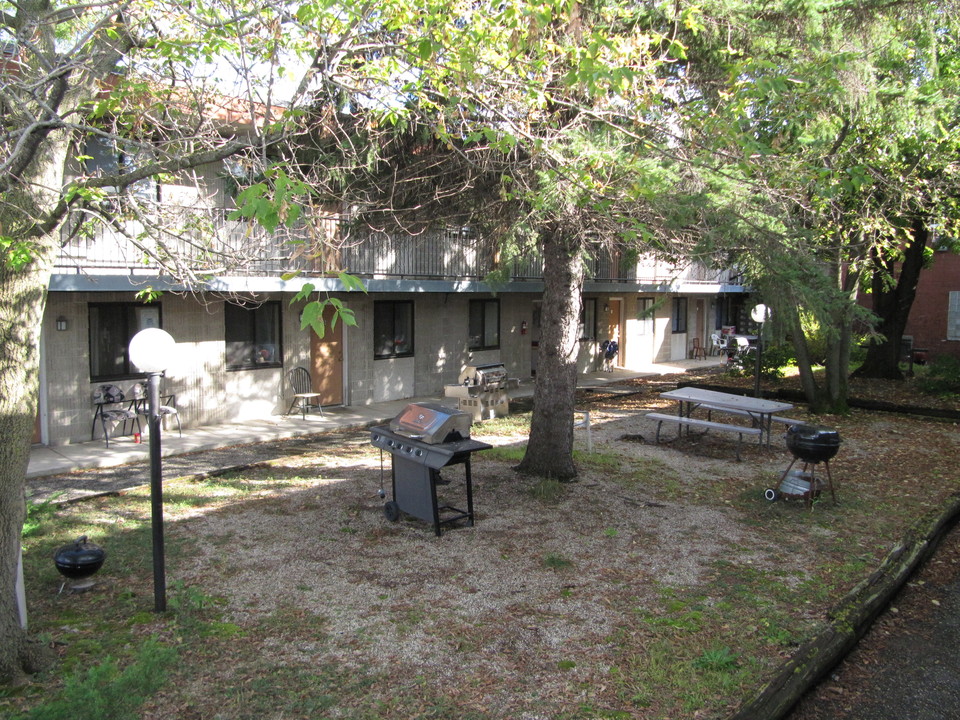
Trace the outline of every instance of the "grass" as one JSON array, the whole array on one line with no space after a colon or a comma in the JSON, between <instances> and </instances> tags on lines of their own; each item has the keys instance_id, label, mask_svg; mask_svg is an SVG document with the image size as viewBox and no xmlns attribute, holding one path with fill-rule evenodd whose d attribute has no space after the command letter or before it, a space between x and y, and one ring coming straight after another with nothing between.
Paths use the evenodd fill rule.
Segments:
<instances>
[{"instance_id":1,"label":"grass","mask_svg":"<svg viewBox=\"0 0 960 720\"><path fill-rule=\"evenodd\" d=\"M588 480L581 483L488 478L475 467L479 511L488 512L485 498L516 482L516 502L529 504L532 526L502 527L489 535L491 547L472 548L473 534L459 531L438 539L425 535L411 574L402 573L390 540L409 531L403 524L365 523L377 485L375 470L363 482L340 479L337 453L198 481L174 481L166 486L171 531L166 545L170 568L191 563L201 543L209 551L202 573L229 581L245 548L287 522L302 529L292 553L320 553L322 548L359 547L355 563L346 565L358 582L375 568L395 568L366 599L362 622L346 627L333 608L310 609L331 574L345 563L321 564L322 572L294 577L272 608L253 621L243 616L260 601L240 587L219 590L169 577L167 614L152 613L150 508L147 490L65 506L35 505L24 541L32 630L56 645L63 661L31 686L0 696L0 717L57 718L61 701L96 709L119 693L131 702L112 717L160 716L173 707L203 707L211 718L336 717L359 719L444 718L487 720L526 713L565 720L592 718L687 718L714 715L755 688L775 662L818 628L823 613L858 580L868 574L909 524L957 486L954 455L945 440L943 458L924 455L922 492L906 493L904 484L878 481L890 466L904 467L903 448L923 446L912 438L929 438L929 426L898 420L895 461L881 452L859 453L856 465L839 463L841 505L821 501L811 513L798 503L765 501L761 492L774 475L723 460L720 472L692 484L656 453L620 454L612 443L576 458ZM672 585L645 561L677 550L651 524L667 505L702 507L736 517L745 537L711 538L697 526L676 531L722 544L725 551L703 563L695 583ZM472 584L469 568L444 557L435 569L436 549L478 552L518 583L504 614L515 618L515 634L482 613L452 616L442 603L413 602L400 591L409 583L451 583L482 606L488 589ZM520 662L527 638L552 631L567 609L596 601L605 620L600 655L575 654L559 635L554 653L539 659L549 673L549 688L523 686L529 669ZM49 558L57 547L83 533L107 549L110 583L93 594L56 596L61 581ZM443 672L423 666L414 673L366 666L361 651L388 633L399 643L436 642L451 649ZM489 652L516 662L510 677L490 676L484 667L444 684L445 673L485 657ZM584 521L573 544L542 542L537 530L573 519ZM526 701L504 711L475 700L505 682ZM317 489L318 477L350 487L344 501L332 510ZM842 420L845 442L860 442L873 434L863 415ZM525 571L545 584L545 601L527 599ZM482 461L510 466L512 448L485 452ZM240 522L247 508L257 508L264 525L251 528ZM498 432L510 439L524 419L503 418ZM754 559L750 536L768 539L767 557ZM588 580L604 577L602 598ZM633 558L624 570L607 559ZM480 527L494 527L496 518L481 516ZM329 523L311 519L326 509ZM157 672L145 671L155 653ZM96 682L78 682L93 670Z\"/></svg>"}]
</instances>

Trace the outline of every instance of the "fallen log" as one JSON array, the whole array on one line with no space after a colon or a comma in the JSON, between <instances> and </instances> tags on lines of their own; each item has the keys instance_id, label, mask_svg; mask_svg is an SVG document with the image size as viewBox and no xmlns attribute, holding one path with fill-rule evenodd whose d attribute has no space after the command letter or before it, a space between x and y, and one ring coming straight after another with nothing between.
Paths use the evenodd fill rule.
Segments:
<instances>
[{"instance_id":1,"label":"fallen log","mask_svg":"<svg viewBox=\"0 0 960 720\"><path fill-rule=\"evenodd\" d=\"M915 571L935 550L941 539L960 516L960 493L950 496L944 508L918 521L908 532L903 541L891 550L876 571L851 590L827 616L827 626L809 641L800 647L756 696L740 707L730 720L778 720L786 715L803 695L850 652Z\"/></svg>"}]
</instances>

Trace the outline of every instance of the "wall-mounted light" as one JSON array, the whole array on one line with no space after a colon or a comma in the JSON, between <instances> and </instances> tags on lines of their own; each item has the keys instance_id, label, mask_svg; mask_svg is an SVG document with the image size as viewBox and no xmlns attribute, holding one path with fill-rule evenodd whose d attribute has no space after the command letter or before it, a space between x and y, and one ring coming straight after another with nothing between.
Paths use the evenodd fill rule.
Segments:
<instances>
[{"instance_id":1,"label":"wall-mounted light","mask_svg":"<svg viewBox=\"0 0 960 720\"><path fill-rule=\"evenodd\" d=\"M68 323L67 319L63 316L58 316L55 322L55 327L57 331L66 331L68 328Z\"/></svg>"},{"instance_id":2,"label":"wall-mounted light","mask_svg":"<svg viewBox=\"0 0 960 720\"><path fill-rule=\"evenodd\" d=\"M609 312L609 305L605 303L603 306L603 310L605 313Z\"/></svg>"}]
</instances>

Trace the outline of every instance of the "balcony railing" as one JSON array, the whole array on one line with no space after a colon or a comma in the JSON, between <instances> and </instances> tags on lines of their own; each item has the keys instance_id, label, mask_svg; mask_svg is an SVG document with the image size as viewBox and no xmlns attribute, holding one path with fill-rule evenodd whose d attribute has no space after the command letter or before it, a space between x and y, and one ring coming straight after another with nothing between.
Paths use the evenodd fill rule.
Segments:
<instances>
[{"instance_id":1,"label":"balcony railing","mask_svg":"<svg viewBox=\"0 0 960 720\"><path fill-rule=\"evenodd\" d=\"M122 233L98 223L89 223L81 228L66 226L63 232L63 243L56 267L56 273L163 274L273 276L296 271L309 275L344 270L363 278L448 279L484 279L498 268L498 256L493 247L469 230L452 228L403 237L386 233L368 233L361 239L339 231L337 218L330 216L290 228L281 227L271 234L258 224L244 220L228 220L229 209L188 210L165 207L163 218L151 217L149 232L146 223L125 219ZM728 283L733 279L730 271L709 269L694 262L685 267L644 258L638 263L626 263L602 249L588 262L587 275L592 281L637 283L661 286L697 283ZM511 262L510 277L514 280L539 280L543 278L543 260L534 252ZM323 242L334 237L336 242Z\"/></svg>"}]
</instances>

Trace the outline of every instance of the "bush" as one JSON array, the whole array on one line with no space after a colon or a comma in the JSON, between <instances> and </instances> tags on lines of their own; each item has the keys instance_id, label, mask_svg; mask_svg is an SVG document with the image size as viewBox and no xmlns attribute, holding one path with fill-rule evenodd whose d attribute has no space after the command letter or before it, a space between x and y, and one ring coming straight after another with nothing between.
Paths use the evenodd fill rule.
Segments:
<instances>
[{"instance_id":1,"label":"bush","mask_svg":"<svg viewBox=\"0 0 960 720\"><path fill-rule=\"evenodd\" d=\"M134 720L139 716L138 709L146 698L156 693L166 680L166 672L178 657L175 649L163 646L151 639L141 647L134 663L122 671L115 659L108 657L99 665L79 669L66 679L60 696L37 707L27 714L20 716L20 720Z\"/></svg>"},{"instance_id":2,"label":"bush","mask_svg":"<svg viewBox=\"0 0 960 720\"><path fill-rule=\"evenodd\" d=\"M784 373L783 368L795 364L795 355L791 344L785 343L779 343L768 347L764 347L760 359L760 379L771 380L783 377ZM729 371L738 376L747 377L753 377L757 360L752 353L747 355L734 357L728 366Z\"/></svg>"},{"instance_id":3,"label":"bush","mask_svg":"<svg viewBox=\"0 0 960 720\"><path fill-rule=\"evenodd\" d=\"M955 395L960 394L960 359L950 355L942 355L935 358L931 363L926 366L924 374L917 379L917 386L924 392L935 395Z\"/></svg>"}]
</instances>

